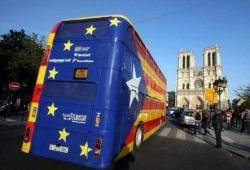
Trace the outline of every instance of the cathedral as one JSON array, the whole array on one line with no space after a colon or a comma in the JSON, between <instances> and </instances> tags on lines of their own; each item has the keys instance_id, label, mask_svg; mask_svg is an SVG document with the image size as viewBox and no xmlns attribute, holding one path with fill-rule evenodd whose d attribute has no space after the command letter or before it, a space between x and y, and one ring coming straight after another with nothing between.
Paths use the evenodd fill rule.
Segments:
<instances>
[{"instance_id":1,"label":"cathedral","mask_svg":"<svg viewBox=\"0 0 250 170\"><path fill-rule=\"evenodd\" d=\"M204 49L203 54L203 66L200 68L196 66L194 53L188 50L184 51L181 50L178 54L177 82L176 89L176 107L195 108L205 109L209 108L210 104L206 102L204 97L205 89L209 88L213 88L213 82L219 78L223 79L223 73L219 49L217 45L215 45ZM227 87L221 95L221 105L222 109L226 109L228 106L228 104Z\"/></svg>"}]
</instances>

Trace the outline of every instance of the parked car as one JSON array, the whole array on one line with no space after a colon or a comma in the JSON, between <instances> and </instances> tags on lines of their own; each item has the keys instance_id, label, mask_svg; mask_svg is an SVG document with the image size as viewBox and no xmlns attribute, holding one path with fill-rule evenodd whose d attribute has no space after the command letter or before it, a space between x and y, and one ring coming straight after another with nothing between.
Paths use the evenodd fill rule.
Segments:
<instances>
[{"instance_id":1,"label":"parked car","mask_svg":"<svg viewBox=\"0 0 250 170\"><path fill-rule=\"evenodd\" d=\"M181 115L180 120L181 125L188 126L195 126L194 110L184 110Z\"/></svg>"},{"instance_id":2,"label":"parked car","mask_svg":"<svg viewBox=\"0 0 250 170\"><path fill-rule=\"evenodd\" d=\"M7 116L8 116L10 112L11 108L11 104L9 104L6 100L2 100L1 102L0 100L0 116L4 117L5 119L6 117Z\"/></svg>"},{"instance_id":3,"label":"parked car","mask_svg":"<svg viewBox=\"0 0 250 170\"><path fill-rule=\"evenodd\" d=\"M174 111L174 116L176 119L180 119L181 116L184 110L183 108L176 108L175 113Z\"/></svg>"}]
</instances>

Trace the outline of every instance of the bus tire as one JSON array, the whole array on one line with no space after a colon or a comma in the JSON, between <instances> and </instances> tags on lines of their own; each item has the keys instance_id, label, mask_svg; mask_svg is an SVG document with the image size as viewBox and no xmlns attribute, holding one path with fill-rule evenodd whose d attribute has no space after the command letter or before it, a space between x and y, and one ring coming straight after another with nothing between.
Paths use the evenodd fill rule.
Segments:
<instances>
[{"instance_id":1,"label":"bus tire","mask_svg":"<svg viewBox=\"0 0 250 170\"><path fill-rule=\"evenodd\" d=\"M139 123L136 130L134 138L134 150L140 149L139 148L143 141L143 127L142 123Z\"/></svg>"}]
</instances>

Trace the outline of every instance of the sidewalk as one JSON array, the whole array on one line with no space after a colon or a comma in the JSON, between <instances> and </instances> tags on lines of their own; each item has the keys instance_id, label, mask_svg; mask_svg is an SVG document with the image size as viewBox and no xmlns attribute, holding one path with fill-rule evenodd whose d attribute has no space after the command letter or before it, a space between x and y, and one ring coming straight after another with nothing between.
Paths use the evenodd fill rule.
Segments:
<instances>
[{"instance_id":1,"label":"sidewalk","mask_svg":"<svg viewBox=\"0 0 250 170\"><path fill-rule=\"evenodd\" d=\"M250 159L250 135L245 132L241 134L239 129L228 129L230 130L226 130L222 131L222 147L228 150L233 153L248 159ZM215 145L215 134L213 129L208 129L212 136L208 135L207 136L203 136L203 138L206 142L211 143Z\"/></svg>"}]
</instances>

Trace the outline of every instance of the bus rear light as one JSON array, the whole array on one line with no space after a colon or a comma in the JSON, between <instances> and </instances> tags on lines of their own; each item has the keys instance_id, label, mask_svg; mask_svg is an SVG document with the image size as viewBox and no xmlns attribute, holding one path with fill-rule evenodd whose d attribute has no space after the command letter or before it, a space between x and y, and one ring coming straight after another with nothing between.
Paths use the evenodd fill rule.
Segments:
<instances>
[{"instance_id":1,"label":"bus rear light","mask_svg":"<svg viewBox=\"0 0 250 170\"><path fill-rule=\"evenodd\" d=\"M101 150L102 140L99 138L97 138L95 144L95 148L94 153L95 157L96 157L100 156Z\"/></svg>"},{"instance_id":2,"label":"bus rear light","mask_svg":"<svg viewBox=\"0 0 250 170\"><path fill-rule=\"evenodd\" d=\"M38 107L33 107L31 112L31 116L34 118L36 117L37 113Z\"/></svg>"},{"instance_id":3,"label":"bus rear light","mask_svg":"<svg viewBox=\"0 0 250 170\"><path fill-rule=\"evenodd\" d=\"M33 126L29 125L28 124L25 131L24 142L25 143L26 143L30 142L33 134Z\"/></svg>"},{"instance_id":4,"label":"bus rear light","mask_svg":"<svg viewBox=\"0 0 250 170\"><path fill-rule=\"evenodd\" d=\"M33 94L32 101L35 102L39 102L41 94L42 86L42 85L37 84L35 87Z\"/></svg>"}]
</instances>

